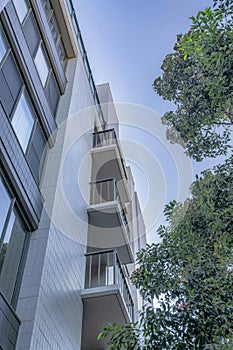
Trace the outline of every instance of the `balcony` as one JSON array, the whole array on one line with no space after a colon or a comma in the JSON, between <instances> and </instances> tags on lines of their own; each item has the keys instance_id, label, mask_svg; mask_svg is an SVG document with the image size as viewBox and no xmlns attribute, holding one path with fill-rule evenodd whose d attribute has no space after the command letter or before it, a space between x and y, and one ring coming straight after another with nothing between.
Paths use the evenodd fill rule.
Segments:
<instances>
[{"instance_id":1,"label":"balcony","mask_svg":"<svg viewBox=\"0 0 233 350\"><path fill-rule=\"evenodd\" d=\"M126 210L123 206L115 179L108 179L90 183L90 205L87 210L89 215L88 250L111 249L115 248L117 251L122 263L126 264L134 261L132 249L130 241L130 231L128 221L126 214Z\"/></svg>"},{"instance_id":2,"label":"balcony","mask_svg":"<svg viewBox=\"0 0 233 350\"><path fill-rule=\"evenodd\" d=\"M92 177L96 180L113 177L116 179L121 197L122 202L125 203L130 201L130 198L127 180L128 180L126 169L126 167L119 143L116 136L114 129L111 129L94 133L93 134L93 148L91 152L93 160L93 166Z\"/></svg>"},{"instance_id":3,"label":"balcony","mask_svg":"<svg viewBox=\"0 0 233 350\"><path fill-rule=\"evenodd\" d=\"M86 265L85 288L81 293L84 308L83 313L82 349L89 350L100 350L107 349L106 342L103 340L98 341L97 338L103 326L109 322L111 323L116 322L120 325L134 321L134 306L132 297L117 254L116 250L109 250L107 251L97 252L89 254L86 254Z\"/></svg>"}]
</instances>

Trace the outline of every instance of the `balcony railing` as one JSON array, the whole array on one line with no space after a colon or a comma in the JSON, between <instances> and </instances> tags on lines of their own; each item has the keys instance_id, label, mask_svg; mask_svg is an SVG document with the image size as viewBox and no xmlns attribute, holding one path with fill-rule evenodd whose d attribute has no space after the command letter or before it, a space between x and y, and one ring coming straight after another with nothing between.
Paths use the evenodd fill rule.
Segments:
<instances>
[{"instance_id":1,"label":"balcony railing","mask_svg":"<svg viewBox=\"0 0 233 350\"><path fill-rule=\"evenodd\" d=\"M120 209L119 213L123 222L123 224L126 230L128 238L130 239L130 232L127 218L122 204L117 186L116 181L113 177L112 179L107 179L89 183L91 187L90 192L90 204L93 205L100 204L108 202L117 201L120 208Z\"/></svg>"},{"instance_id":2,"label":"balcony railing","mask_svg":"<svg viewBox=\"0 0 233 350\"><path fill-rule=\"evenodd\" d=\"M107 146L115 145L117 146L120 157L120 159L124 173L126 180L127 178L126 167L120 146L114 129L110 129L106 130L93 133L93 148L97 148Z\"/></svg>"},{"instance_id":3,"label":"balcony railing","mask_svg":"<svg viewBox=\"0 0 233 350\"><path fill-rule=\"evenodd\" d=\"M104 251L86 254L86 264L85 287L87 289L101 287L105 287L113 285L117 285L119 289L121 295L124 301L129 315L132 321L134 321L134 306L130 291L119 260L116 250L108 250Z\"/></svg>"},{"instance_id":4,"label":"balcony railing","mask_svg":"<svg viewBox=\"0 0 233 350\"><path fill-rule=\"evenodd\" d=\"M97 110L99 116L100 122L104 130L106 124L101 107L99 99L95 85L91 69L89 63L86 51L81 34L81 33L76 15L72 0L66 0L66 1L71 18L78 43L80 51L83 61L87 76L90 86L93 97Z\"/></svg>"}]
</instances>

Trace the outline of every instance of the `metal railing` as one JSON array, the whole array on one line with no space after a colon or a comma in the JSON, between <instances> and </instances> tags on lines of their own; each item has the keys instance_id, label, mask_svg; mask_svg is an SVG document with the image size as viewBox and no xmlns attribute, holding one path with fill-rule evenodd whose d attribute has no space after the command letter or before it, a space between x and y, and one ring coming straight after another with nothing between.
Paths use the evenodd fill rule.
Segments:
<instances>
[{"instance_id":1,"label":"metal railing","mask_svg":"<svg viewBox=\"0 0 233 350\"><path fill-rule=\"evenodd\" d=\"M118 149L120 157L120 159L124 173L126 180L127 178L126 167L120 146L114 129L110 129L106 130L93 133L93 148L97 148L107 146L116 145Z\"/></svg>"},{"instance_id":2,"label":"metal railing","mask_svg":"<svg viewBox=\"0 0 233 350\"><path fill-rule=\"evenodd\" d=\"M126 279L124 275L118 255L116 250L107 250L91 253L86 253L86 264L85 287L87 289L106 286L117 285L124 301L128 312L132 321L134 321L134 306L133 301Z\"/></svg>"},{"instance_id":3,"label":"metal railing","mask_svg":"<svg viewBox=\"0 0 233 350\"><path fill-rule=\"evenodd\" d=\"M83 61L86 72L90 86L94 101L94 102L96 106L100 121L101 124L104 130L106 123L106 122L104 118L100 103L96 88L93 77L92 73L88 59L86 50L84 45L79 26L75 11L73 4L71 0L66 0L66 1L71 18L78 43L80 51Z\"/></svg>"},{"instance_id":4,"label":"metal railing","mask_svg":"<svg viewBox=\"0 0 233 350\"><path fill-rule=\"evenodd\" d=\"M117 201L120 208L119 213L123 222L125 228L127 233L128 238L130 239L130 231L127 218L122 204L117 186L116 180L113 178L109 179L105 179L90 183L91 188L90 189L90 203L91 205L95 204L99 204L113 201Z\"/></svg>"}]
</instances>

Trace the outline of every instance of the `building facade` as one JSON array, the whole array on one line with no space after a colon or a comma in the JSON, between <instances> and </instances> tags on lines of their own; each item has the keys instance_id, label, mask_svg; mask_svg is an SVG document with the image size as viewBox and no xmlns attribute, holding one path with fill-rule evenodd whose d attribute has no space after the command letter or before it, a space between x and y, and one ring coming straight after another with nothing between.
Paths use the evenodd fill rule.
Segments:
<instances>
[{"instance_id":1,"label":"building facade","mask_svg":"<svg viewBox=\"0 0 233 350\"><path fill-rule=\"evenodd\" d=\"M97 341L98 334L106 323L115 321L122 325L137 318L138 300L137 293L130 283L129 276L135 265L135 253L145 245L145 228L131 171L125 162L119 138L119 125L110 89L108 84L95 86L73 5L71 0L5 0L0 2L0 350L78 350L99 350L108 348L104 341Z\"/></svg>"}]
</instances>

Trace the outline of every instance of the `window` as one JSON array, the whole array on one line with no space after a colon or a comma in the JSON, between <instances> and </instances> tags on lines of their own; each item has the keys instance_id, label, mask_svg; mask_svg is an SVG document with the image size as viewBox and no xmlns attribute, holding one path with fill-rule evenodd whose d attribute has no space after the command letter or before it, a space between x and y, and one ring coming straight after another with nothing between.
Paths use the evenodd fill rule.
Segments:
<instances>
[{"instance_id":1,"label":"window","mask_svg":"<svg viewBox=\"0 0 233 350\"><path fill-rule=\"evenodd\" d=\"M35 20L32 10L30 8L29 13L22 27L27 44L31 54L33 58L34 58L40 44L41 40L40 32Z\"/></svg>"},{"instance_id":2,"label":"window","mask_svg":"<svg viewBox=\"0 0 233 350\"><path fill-rule=\"evenodd\" d=\"M31 138L29 147L28 148L26 157L31 169L35 179L39 184L40 176L40 170L43 165L44 157L44 153L46 145L46 140L42 130L38 121L37 121L35 126L33 129L33 134Z\"/></svg>"},{"instance_id":3,"label":"window","mask_svg":"<svg viewBox=\"0 0 233 350\"><path fill-rule=\"evenodd\" d=\"M19 19L21 23L22 23L26 16L28 11L28 6L26 1L24 0L13 0L14 6L17 13Z\"/></svg>"},{"instance_id":4,"label":"window","mask_svg":"<svg viewBox=\"0 0 233 350\"><path fill-rule=\"evenodd\" d=\"M15 103L18 97L23 83L17 68L10 48L8 44L2 28L0 25L0 103L4 110L7 116L10 117Z\"/></svg>"},{"instance_id":5,"label":"window","mask_svg":"<svg viewBox=\"0 0 233 350\"><path fill-rule=\"evenodd\" d=\"M41 44L38 49L34 60L39 76L43 86L44 87L46 83L49 73L49 69L47 61L43 50L41 46Z\"/></svg>"},{"instance_id":6,"label":"window","mask_svg":"<svg viewBox=\"0 0 233 350\"><path fill-rule=\"evenodd\" d=\"M25 92L23 92L20 98L12 119L12 125L21 146L25 153L29 142L33 127L34 123L34 118L31 106L30 106L27 98Z\"/></svg>"},{"instance_id":7,"label":"window","mask_svg":"<svg viewBox=\"0 0 233 350\"><path fill-rule=\"evenodd\" d=\"M2 34L1 26L0 29L0 62L1 62L5 55L7 51L7 45L3 32Z\"/></svg>"},{"instance_id":8,"label":"window","mask_svg":"<svg viewBox=\"0 0 233 350\"><path fill-rule=\"evenodd\" d=\"M13 0L15 9L22 24L22 28L26 41L37 71L52 113L55 117L57 107L61 93L50 63L49 59L47 55L33 11L28 0ZM8 73L7 71L7 79L2 77L1 66L0 67L0 101L8 117L11 118L13 108L19 95L18 86L20 86L20 90L21 92L23 83L18 77L14 84L11 84L11 90L8 83L9 79L14 80L15 77L13 73L13 65L9 58L7 62ZM66 61L66 56L60 34L56 36L58 28L57 23L53 21L54 40L56 39L57 50L61 62L64 68ZM19 140L23 149L26 150L30 135L26 138L26 131L23 136L21 129L19 135L23 137ZM49 16L53 15L53 11L48 0L41 0L46 13ZM1 56L5 54L4 44L2 40L0 43L0 63L1 61ZM12 54L9 47L7 47L8 49L6 58ZM31 121L27 125L31 130ZM13 95L17 92L17 98ZM19 125L17 125L17 129L16 133L17 133Z\"/></svg>"},{"instance_id":9,"label":"window","mask_svg":"<svg viewBox=\"0 0 233 350\"><path fill-rule=\"evenodd\" d=\"M3 29L0 24L0 104L10 121L30 167L36 181L39 182L39 172L43 151L46 143L46 139L43 131L40 126L33 109L17 65L10 47L4 34ZM60 94L56 82L54 78L51 71L46 86L46 90L45 94L55 111ZM28 32L33 33L32 38L28 42L29 48L37 50L40 44L41 39L39 34L37 35L35 30L33 30L26 26L27 23L32 23L30 13L29 13L26 20L24 22ZM1 230L1 212L0 214L0 232ZM0 210L3 214L4 212L0 204ZM0 203L4 199L0 197ZM37 37L38 42L34 45ZM1 58L5 58L1 63Z\"/></svg>"},{"instance_id":10,"label":"window","mask_svg":"<svg viewBox=\"0 0 233 350\"><path fill-rule=\"evenodd\" d=\"M42 2L47 19L50 29L54 43L56 47L59 58L63 68L65 68L66 62L66 54L62 38L54 12L54 11L51 5L50 0L42 0Z\"/></svg>"},{"instance_id":11,"label":"window","mask_svg":"<svg viewBox=\"0 0 233 350\"><path fill-rule=\"evenodd\" d=\"M44 9L47 19L50 15L52 10L51 6L50 1L46 0L42 0L42 4L44 8Z\"/></svg>"},{"instance_id":12,"label":"window","mask_svg":"<svg viewBox=\"0 0 233 350\"><path fill-rule=\"evenodd\" d=\"M0 199L1 197L0 206L0 233L3 231L5 222L7 217L8 212L11 204L11 201L9 197L7 192L6 191L2 182L1 177L0 179Z\"/></svg>"},{"instance_id":13,"label":"window","mask_svg":"<svg viewBox=\"0 0 233 350\"><path fill-rule=\"evenodd\" d=\"M26 231L18 215L15 205L15 200L8 192L5 183L0 174L0 199L1 197L0 206L0 290L11 305L16 306L17 297L16 286L21 280L22 262L22 256L26 246Z\"/></svg>"}]
</instances>

